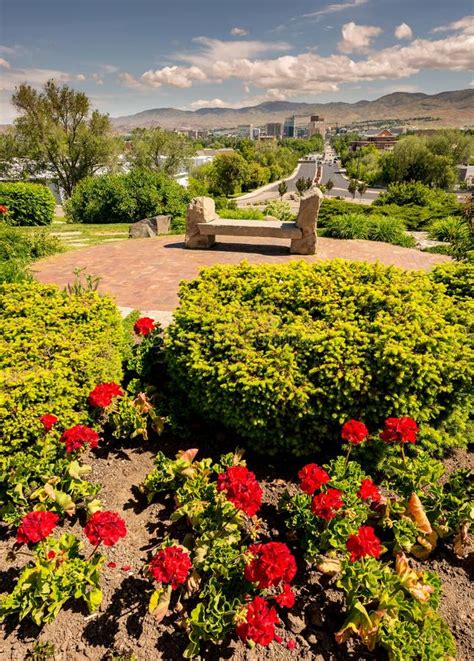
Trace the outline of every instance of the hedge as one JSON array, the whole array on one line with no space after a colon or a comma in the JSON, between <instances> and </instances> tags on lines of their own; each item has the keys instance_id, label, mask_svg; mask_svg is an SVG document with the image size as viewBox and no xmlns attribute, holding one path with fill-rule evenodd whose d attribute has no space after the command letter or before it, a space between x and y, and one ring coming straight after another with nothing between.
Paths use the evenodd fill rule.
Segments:
<instances>
[{"instance_id":1,"label":"hedge","mask_svg":"<svg viewBox=\"0 0 474 661\"><path fill-rule=\"evenodd\" d=\"M42 184L22 182L9 183L7 182L0 182L0 204L8 207L9 224L24 226L47 225L51 223L53 219L56 202L52 193L48 187Z\"/></svg>"},{"instance_id":2,"label":"hedge","mask_svg":"<svg viewBox=\"0 0 474 661\"><path fill-rule=\"evenodd\" d=\"M52 286L35 283L0 285L0 406L0 454L20 450L32 443L43 433L39 418L42 414L51 413L59 417L63 428L85 420L87 395L98 382L119 380L121 376L121 352L123 345L123 328L119 312L112 299L100 296L95 292L85 292L79 295L69 295Z\"/></svg>"},{"instance_id":3,"label":"hedge","mask_svg":"<svg viewBox=\"0 0 474 661\"><path fill-rule=\"evenodd\" d=\"M76 187L71 197L65 204L65 212L69 222L100 224L105 223L134 222L147 217L163 214L170 214L174 219L185 215L190 196L186 190L170 177L163 173L149 171L135 170L125 174L109 174L85 178Z\"/></svg>"},{"instance_id":4,"label":"hedge","mask_svg":"<svg viewBox=\"0 0 474 661\"><path fill-rule=\"evenodd\" d=\"M216 266L204 269L196 280L180 284L181 303L165 336L165 356L172 384L190 410L211 422L222 423L243 437L254 449L268 454L286 450L296 455L308 454L326 444L339 444L340 425L349 418L363 419L370 429L379 429L388 416L409 415L435 431L431 441L443 447L458 441L451 436L464 431L473 376L473 355L464 325L455 322L456 301L445 294L444 285L438 285L426 274L373 264L336 260L324 263L295 262L284 266Z\"/></svg>"},{"instance_id":5,"label":"hedge","mask_svg":"<svg viewBox=\"0 0 474 661\"><path fill-rule=\"evenodd\" d=\"M63 251L64 247L59 238L48 234L47 230L32 231L0 223L0 283L11 282L17 282L32 279L28 268L32 261L48 255Z\"/></svg>"},{"instance_id":6,"label":"hedge","mask_svg":"<svg viewBox=\"0 0 474 661\"><path fill-rule=\"evenodd\" d=\"M416 242L414 237L406 233L404 224L400 219L368 214L353 212L334 216L326 221L326 224L322 231L324 236L339 239L360 239L385 242L406 247L416 247Z\"/></svg>"}]
</instances>

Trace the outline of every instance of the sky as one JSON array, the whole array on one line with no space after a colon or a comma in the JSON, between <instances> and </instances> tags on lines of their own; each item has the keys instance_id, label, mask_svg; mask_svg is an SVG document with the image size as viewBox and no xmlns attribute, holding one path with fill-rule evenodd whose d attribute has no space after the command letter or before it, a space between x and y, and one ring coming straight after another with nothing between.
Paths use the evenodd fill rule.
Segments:
<instances>
[{"instance_id":1,"label":"sky","mask_svg":"<svg viewBox=\"0 0 474 661\"><path fill-rule=\"evenodd\" d=\"M16 85L26 82L38 88L51 77L89 94L94 107L113 116L129 115L149 108L172 107L191 110L206 107L242 107L270 100L286 100L315 102L371 100L395 91L434 93L471 87L474 62L474 21L472 0L307 0L0 0L0 124L12 121L15 112L9 100Z\"/></svg>"}]
</instances>

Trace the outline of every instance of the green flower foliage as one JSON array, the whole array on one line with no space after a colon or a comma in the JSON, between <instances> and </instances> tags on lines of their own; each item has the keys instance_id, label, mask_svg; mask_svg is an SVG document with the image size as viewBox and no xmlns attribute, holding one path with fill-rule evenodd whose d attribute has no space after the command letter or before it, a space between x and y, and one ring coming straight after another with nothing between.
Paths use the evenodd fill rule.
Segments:
<instances>
[{"instance_id":1,"label":"green flower foliage","mask_svg":"<svg viewBox=\"0 0 474 661\"><path fill-rule=\"evenodd\" d=\"M9 213L9 222L14 225L30 226L37 225L48 225L53 221L55 205L55 199L51 191L45 185L25 182L16 182L12 183L0 182L0 205L4 205L8 207Z\"/></svg>"},{"instance_id":2,"label":"green flower foliage","mask_svg":"<svg viewBox=\"0 0 474 661\"><path fill-rule=\"evenodd\" d=\"M449 262L436 266L432 271L431 276L435 282L440 282L444 284L448 294L460 300L464 300L474 303L474 263L457 263Z\"/></svg>"},{"instance_id":3,"label":"green flower foliage","mask_svg":"<svg viewBox=\"0 0 474 661\"><path fill-rule=\"evenodd\" d=\"M351 418L363 419L370 429L379 429L388 416L409 415L435 434L423 436L428 447L439 450L462 439L452 439L465 428L472 393L473 357L464 322L460 324L455 300L445 294L444 287L436 285L426 273L403 271L393 267L335 260L313 264L298 262L283 266L217 266L203 270L198 279L180 286L181 305L165 335L165 356L169 373L186 406L211 421L228 425L258 452L274 453L284 451L300 455L312 453L316 448L339 443L340 424Z\"/></svg>"},{"instance_id":4,"label":"green flower foliage","mask_svg":"<svg viewBox=\"0 0 474 661\"><path fill-rule=\"evenodd\" d=\"M94 292L84 292L79 295L69 295L52 286L35 283L0 286L0 427L1 431L0 454L7 454L28 447L44 434L39 417L48 412L59 417L62 429L87 420L86 397L97 383L121 380L121 351L123 343L123 329L119 312L113 301Z\"/></svg>"},{"instance_id":5,"label":"green flower foliage","mask_svg":"<svg viewBox=\"0 0 474 661\"><path fill-rule=\"evenodd\" d=\"M73 534L65 533L58 540L51 537L39 544L34 555L34 564L30 563L22 572L12 592L0 601L0 620L17 613L19 620L29 617L38 625L52 622L68 599L74 598L83 600L91 612L97 609L102 600L102 592L99 585L100 571L105 561L105 557L97 553L90 559L85 559L81 553L83 545Z\"/></svg>"}]
</instances>

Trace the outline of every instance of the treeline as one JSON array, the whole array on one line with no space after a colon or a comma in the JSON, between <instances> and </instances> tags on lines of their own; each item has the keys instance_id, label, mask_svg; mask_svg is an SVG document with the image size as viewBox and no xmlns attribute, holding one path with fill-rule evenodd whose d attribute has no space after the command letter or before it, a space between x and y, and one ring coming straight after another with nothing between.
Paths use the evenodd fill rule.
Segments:
<instances>
[{"instance_id":1,"label":"treeline","mask_svg":"<svg viewBox=\"0 0 474 661\"><path fill-rule=\"evenodd\" d=\"M430 136L407 135L397 141L392 151L384 152L371 145L351 150L349 144L360 137L354 133L335 136L332 141L333 147L338 153L349 177L365 181L370 185L417 181L432 187L452 189L457 181L457 165L469 162L474 151L474 138L468 133L453 129L443 129Z\"/></svg>"}]
</instances>

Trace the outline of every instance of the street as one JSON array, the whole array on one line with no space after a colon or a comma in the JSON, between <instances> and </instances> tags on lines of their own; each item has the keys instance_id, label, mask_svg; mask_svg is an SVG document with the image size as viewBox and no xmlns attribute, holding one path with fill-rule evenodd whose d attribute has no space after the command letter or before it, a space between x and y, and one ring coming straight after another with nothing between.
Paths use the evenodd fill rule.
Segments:
<instances>
[{"instance_id":1,"label":"street","mask_svg":"<svg viewBox=\"0 0 474 661\"><path fill-rule=\"evenodd\" d=\"M321 180L320 184L326 184L330 178L334 184L334 187L330 191L326 191L325 196L330 197L334 197L338 196L346 198L352 201L352 195L347 191L348 181L339 172L339 166L327 163L323 163L323 168ZM377 198L381 191L378 189L370 189L369 187L362 197L362 202L370 202ZM356 192L356 199L359 200L360 196Z\"/></svg>"},{"instance_id":2,"label":"street","mask_svg":"<svg viewBox=\"0 0 474 661\"><path fill-rule=\"evenodd\" d=\"M237 202L246 204L264 202L273 199L277 199L279 196L278 189L279 181L267 185L249 193L247 193L237 198ZM288 187L288 192L296 192L296 181L300 178L309 178L314 179L317 169L317 165L316 161L300 162L298 168L295 174L289 178L285 180Z\"/></svg>"}]
</instances>

